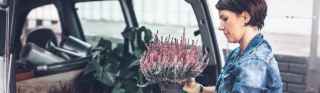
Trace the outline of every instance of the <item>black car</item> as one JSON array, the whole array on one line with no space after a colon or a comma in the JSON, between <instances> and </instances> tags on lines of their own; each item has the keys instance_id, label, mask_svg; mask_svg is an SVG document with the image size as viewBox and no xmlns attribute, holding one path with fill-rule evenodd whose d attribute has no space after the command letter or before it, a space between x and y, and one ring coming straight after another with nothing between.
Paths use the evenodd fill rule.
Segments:
<instances>
[{"instance_id":1,"label":"black car","mask_svg":"<svg viewBox=\"0 0 320 93\"><path fill-rule=\"evenodd\" d=\"M136 11L133 4L134 0L1 0L0 17L0 62L3 63L5 76L11 78L4 78L3 81L11 81L6 83L5 84L7 90L3 93L12 93L16 92L20 93L16 87L20 81L35 79L43 77L50 77L50 75L62 74L72 70L86 69L87 65L92 61L93 57L96 52L92 52L92 51L100 50L93 46L105 43L104 48L111 47L111 43L122 47L118 50L114 50L122 56L127 63L124 65L128 65L135 60L130 59L138 49L135 48L143 47L144 43L145 43L146 31L151 30L154 34L156 29L151 29L146 25L138 21L139 16L136 15ZM98 36L87 35L84 30L83 23L80 19L77 4L85 2L116 2L119 4L124 24L119 32L121 37L120 39L116 38L106 38L102 39ZM210 64L202 74L196 79L204 85L214 85L215 83L216 77L221 67L221 59L212 21L209 12L208 6L206 0L185 0L184 3L191 5L193 11L195 16L197 29L191 32L195 36L199 36L202 43L202 47L209 51L209 56ZM42 27L37 27L32 29L26 34L26 23L30 12L38 7L47 5L52 5L57 9L58 19L49 21L53 24L59 23L60 32L56 32L54 28ZM154 85L141 90L140 92L150 93L150 90L156 93ZM95 90L101 92L110 93L118 84L116 84L104 90ZM36 24L41 24L41 21L36 21ZM119 63L121 67L125 63ZM129 93L135 93L132 91L128 91ZM133 69L137 72L139 69ZM25 36L27 38L20 39ZM127 86L125 85L119 85L118 86ZM128 75L131 73L124 73Z\"/></svg>"}]
</instances>

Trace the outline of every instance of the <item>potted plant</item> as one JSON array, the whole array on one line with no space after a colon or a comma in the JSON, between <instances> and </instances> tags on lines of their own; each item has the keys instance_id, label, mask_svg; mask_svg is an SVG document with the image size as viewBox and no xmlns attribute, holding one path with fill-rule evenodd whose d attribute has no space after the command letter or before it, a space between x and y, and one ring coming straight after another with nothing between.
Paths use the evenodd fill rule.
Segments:
<instances>
[{"instance_id":1,"label":"potted plant","mask_svg":"<svg viewBox=\"0 0 320 93\"><path fill-rule=\"evenodd\" d=\"M185 34L180 38L176 38L168 37L159 39L156 34L154 41L148 45L147 44L147 49L140 60L140 70L148 82L147 81L146 85L156 83L158 83L161 89L161 93L181 93L183 85L180 84L180 83L189 79L197 77L206 67L208 64L208 59L206 51L202 50L198 45L197 41L193 40L186 39Z\"/></svg>"}]
</instances>

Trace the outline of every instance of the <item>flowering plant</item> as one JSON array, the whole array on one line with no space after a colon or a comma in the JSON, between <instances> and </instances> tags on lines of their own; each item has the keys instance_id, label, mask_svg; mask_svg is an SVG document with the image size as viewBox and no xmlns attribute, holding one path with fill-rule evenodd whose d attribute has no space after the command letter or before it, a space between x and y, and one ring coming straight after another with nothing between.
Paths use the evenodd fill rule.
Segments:
<instances>
[{"instance_id":1,"label":"flowering plant","mask_svg":"<svg viewBox=\"0 0 320 93\"><path fill-rule=\"evenodd\" d=\"M186 38L184 33L179 39L175 38L168 36L169 37L159 39L157 35L155 37L154 42L153 42L148 45L147 44L147 49L144 53L140 60L140 70L146 79L147 80L154 83L161 82L167 82L178 83L182 81L187 80L191 78L196 77L205 69L208 63L208 59L207 52L202 50L200 46L197 45L197 41L188 39L188 41Z\"/></svg>"}]
</instances>

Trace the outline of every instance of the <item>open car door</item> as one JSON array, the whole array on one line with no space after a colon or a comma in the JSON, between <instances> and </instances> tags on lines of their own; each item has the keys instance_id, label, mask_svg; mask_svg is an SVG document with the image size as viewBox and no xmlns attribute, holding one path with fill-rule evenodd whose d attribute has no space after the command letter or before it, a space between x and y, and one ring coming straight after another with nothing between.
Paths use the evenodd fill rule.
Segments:
<instances>
[{"instance_id":1,"label":"open car door","mask_svg":"<svg viewBox=\"0 0 320 93\"><path fill-rule=\"evenodd\" d=\"M10 76L14 75L12 71L12 59L11 61L12 53L11 49L12 43L12 32L10 26L11 28L12 19L11 14L13 13L12 11L11 0L0 0L0 76L0 92L5 93L12 93L14 84L11 82L15 81L11 79Z\"/></svg>"},{"instance_id":2,"label":"open car door","mask_svg":"<svg viewBox=\"0 0 320 93\"><path fill-rule=\"evenodd\" d=\"M207 0L187 0L185 1L189 3L189 5L190 3L196 16L199 28L199 30L198 30L201 35L203 44L205 48L207 48L209 51L210 58L209 59L211 63L211 64L215 65L214 68L215 66L214 70L216 70L216 72L215 74L209 73L206 75L213 75L213 77L215 81L217 77L220 72L222 65L221 65L223 60L221 60L221 56L219 47L218 46L217 37L214 30L213 24L209 10L207 2Z\"/></svg>"}]
</instances>

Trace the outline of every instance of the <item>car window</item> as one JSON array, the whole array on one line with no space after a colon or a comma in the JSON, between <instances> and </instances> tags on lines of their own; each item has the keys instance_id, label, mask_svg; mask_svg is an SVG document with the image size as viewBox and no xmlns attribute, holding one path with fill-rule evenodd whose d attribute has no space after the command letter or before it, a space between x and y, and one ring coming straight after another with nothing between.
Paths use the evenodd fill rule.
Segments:
<instances>
[{"instance_id":1,"label":"car window","mask_svg":"<svg viewBox=\"0 0 320 93\"><path fill-rule=\"evenodd\" d=\"M124 29L126 25L125 24L123 16L121 10L120 3L117 1L94 1L90 2L84 2L76 3L77 12L79 16L83 30L85 36L88 42L92 44L92 45L96 45L99 39L102 38L110 40L113 42L117 43L121 43L123 41L121 33Z\"/></svg>"},{"instance_id":2,"label":"car window","mask_svg":"<svg viewBox=\"0 0 320 93\"><path fill-rule=\"evenodd\" d=\"M185 31L186 38L199 41L199 45L202 45L201 39L201 35L195 36L194 34L199 28L197 22L196 17L192 8L190 4L183 0L151 0L153 1L147 0L134 0L134 8L136 11L137 18L140 25L148 28L151 29L152 33L156 34L157 32L159 37L165 37L170 35L170 36L178 38L178 37L182 36Z\"/></svg>"},{"instance_id":3,"label":"car window","mask_svg":"<svg viewBox=\"0 0 320 93\"><path fill-rule=\"evenodd\" d=\"M45 45L41 43L53 38L56 39L55 42L58 45L61 40L61 28L58 14L57 9L54 4L49 4L47 5L41 6L31 10L27 16L27 18L24 24L23 31L23 32L20 38L22 42L22 45L25 45L26 42L32 42L40 46L44 46Z\"/></svg>"}]
</instances>

